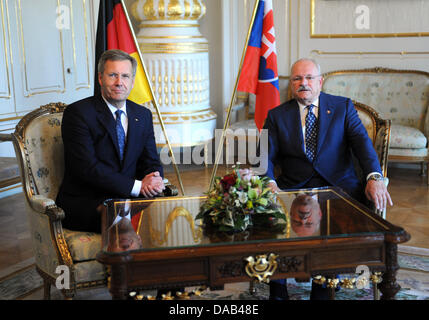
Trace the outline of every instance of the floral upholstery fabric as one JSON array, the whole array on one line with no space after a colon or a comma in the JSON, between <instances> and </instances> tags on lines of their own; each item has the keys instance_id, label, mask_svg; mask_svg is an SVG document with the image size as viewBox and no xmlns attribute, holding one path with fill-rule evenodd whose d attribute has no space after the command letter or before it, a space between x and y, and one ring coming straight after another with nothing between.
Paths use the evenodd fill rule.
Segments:
<instances>
[{"instance_id":1,"label":"floral upholstery fabric","mask_svg":"<svg viewBox=\"0 0 429 320\"><path fill-rule=\"evenodd\" d=\"M374 119L367 113L361 110L358 110L358 115L364 126L367 131L368 135L373 142L375 141L376 135L376 125Z\"/></svg>"},{"instance_id":2,"label":"floral upholstery fabric","mask_svg":"<svg viewBox=\"0 0 429 320\"><path fill-rule=\"evenodd\" d=\"M74 261L79 262L93 260L96 258L96 254L101 250L101 235L96 233L74 231L63 229L64 235L71 254Z\"/></svg>"},{"instance_id":3,"label":"floral upholstery fabric","mask_svg":"<svg viewBox=\"0 0 429 320\"><path fill-rule=\"evenodd\" d=\"M74 271L75 279L77 283L82 283L86 282L90 279L92 281L103 281L106 277L106 269L104 265L95 260L90 261L81 262L74 264Z\"/></svg>"},{"instance_id":4,"label":"floral upholstery fabric","mask_svg":"<svg viewBox=\"0 0 429 320\"><path fill-rule=\"evenodd\" d=\"M33 175L35 186L37 190L36 194L39 194L51 199L55 199L64 173L64 163L63 146L61 134L61 129L62 113L58 113L41 116L32 121L25 132L25 146L27 150L29 160Z\"/></svg>"},{"instance_id":5,"label":"floral upholstery fabric","mask_svg":"<svg viewBox=\"0 0 429 320\"><path fill-rule=\"evenodd\" d=\"M426 148L427 144L427 139L420 130L413 127L406 126L400 125L392 125L392 129L391 138L390 144L391 148L414 149Z\"/></svg>"},{"instance_id":6,"label":"floral upholstery fabric","mask_svg":"<svg viewBox=\"0 0 429 320\"><path fill-rule=\"evenodd\" d=\"M389 155L396 156L406 157L410 157L423 158L428 156L429 155L428 148L416 149L408 149L396 148L392 148L390 149L389 150Z\"/></svg>"},{"instance_id":7,"label":"floral upholstery fabric","mask_svg":"<svg viewBox=\"0 0 429 320\"><path fill-rule=\"evenodd\" d=\"M388 142L388 138L391 131L391 126L385 125L383 125L378 129L374 143L374 148L378 156L380 163L383 175L387 178L386 176L387 174L387 164L388 166L387 159L389 145Z\"/></svg>"},{"instance_id":8,"label":"floral upholstery fabric","mask_svg":"<svg viewBox=\"0 0 429 320\"><path fill-rule=\"evenodd\" d=\"M429 77L423 73L413 72L349 72L345 71L326 75L323 86L323 91L336 95L345 96L370 106L380 113L381 118L388 119L392 121L389 155L396 155L418 157L427 154L427 138L429 134L429 115L428 111L429 99Z\"/></svg>"},{"instance_id":9,"label":"floral upholstery fabric","mask_svg":"<svg viewBox=\"0 0 429 320\"><path fill-rule=\"evenodd\" d=\"M57 256L56 250L54 250L52 236L49 226L49 217L43 213L39 213L33 210L28 210L29 214L28 216L32 242L36 265L47 274L55 278L59 275L55 273L56 268L59 264L59 260Z\"/></svg>"},{"instance_id":10,"label":"floral upholstery fabric","mask_svg":"<svg viewBox=\"0 0 429 320\"><path fill-rule=\"evenodd\" d=\"M412 73L365 73L348 73L336 74L326 77L323 86L323 90L328 93L344 96L368 105L374 108L380 115L383 119L391 119L393 124L399 124L413 127L421 129L424 127L426 111L429 101L429 78L423 75Z\"/></svg>"}]
</instances>

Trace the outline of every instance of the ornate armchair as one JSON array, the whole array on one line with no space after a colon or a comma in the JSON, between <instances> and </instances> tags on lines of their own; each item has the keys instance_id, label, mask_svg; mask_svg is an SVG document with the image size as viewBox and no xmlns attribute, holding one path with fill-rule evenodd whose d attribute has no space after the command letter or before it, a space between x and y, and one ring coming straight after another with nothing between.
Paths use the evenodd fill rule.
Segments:
<instances>
[{"instance_id":1,"label":"ornate armchair","mask_svg":"<svg viewBox=\"0 0 429 320\"><path fill-rule=\"evenodd\" d=\"M62 220L65 215L64 211L54 203L64 172L64 157L61 130L62 115L66 105L62 103L51 103L34 110L22 118L12 136L14 147L20 167L23 189L29 209L28 218L37 270L44 282L44 298L49 299L51 285L56 285L57 279L67 269L70 275L68 288L63 282L61 290L65 298L72 298L78 289L105 285L107 281L107 275L105 267L96 260L96 254L101 250L101 235L95 233L71 231L62 227ZM177 195L177 189L170 185L164 195ZM68 268L57 268L64 265Z\"/></svg>"},{"instance_id":2,"label":"ornate armchair","mask_svg":"<svg viewBox=\"0 0 429 320\"><path fill-rule=\"evenodd\" d=\"M385 119L390 119L392 123L391 128L391 141L389 153L389 162L416 162L421 164L422 174L424 174L425 164L429 170L429 153L428 149L429 127L429 73L417 70L400 70L376 67L367 69L347 70L332 71L324 74L323 91L336 95L346 96L371 106ZM429 185L429 171L426 178Z\"/></svg>"},{"instance_id":3,"label":"ornate armchair","mask_svg":"<svg viewBox=\"0 0 429 320\"><path fill-rule=\"evenodd\" d=\"M101 247L101 235L93 233L72 231L62 228L61 220L65 217L62 209L56 206L55 200L64 172L63 145L61 135L62 114L66 105L62 103L53 103L41 107L24 116L18 124L15 131L12 135L16 154L20 165L23 188L29 209L28 218L37 270L44 282L44 298L49 300L51 285L56 285L56 279L60 274L58 266L68 266L70 277L70 285L63 288L62 292L65 298L72 298L77 289L95 286L105 285L107 281L106 271L103 265L96 261L95 257Z\"/></svg>"}]
</instances>

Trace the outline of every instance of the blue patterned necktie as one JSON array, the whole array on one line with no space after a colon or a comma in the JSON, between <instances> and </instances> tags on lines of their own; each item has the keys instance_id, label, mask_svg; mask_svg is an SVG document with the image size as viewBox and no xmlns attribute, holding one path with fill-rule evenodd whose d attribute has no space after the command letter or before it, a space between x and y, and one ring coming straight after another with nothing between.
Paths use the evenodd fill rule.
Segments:
<instances>
[{"instance_id":1,"label":"blue patterned necktie","mask_svg":"<svg viewBox=\"0 0 429 320\"><path fill-rule=\"evenodd\" d=\"M118 142L120 157L121 162L123 160L125 145L125 132L121 122L121 116L123 113L123 111L122 110L118 110L115 112L116 116L116 130Z\"/></svg>"},{"instance_id":2,"label":"blue patterned necktie","mask_svg":"<svg viewBox=\"0 0 429 320\"><path fill-rule=\"evenodd\" d=\"M316 153L317 141L317 119L312 110L314 106L314 105L310 104L312 105L307 106L308 112L305 119L305 134L306 154L307 156L310 161L313 162Z\"/></svg>"}]
</instances>

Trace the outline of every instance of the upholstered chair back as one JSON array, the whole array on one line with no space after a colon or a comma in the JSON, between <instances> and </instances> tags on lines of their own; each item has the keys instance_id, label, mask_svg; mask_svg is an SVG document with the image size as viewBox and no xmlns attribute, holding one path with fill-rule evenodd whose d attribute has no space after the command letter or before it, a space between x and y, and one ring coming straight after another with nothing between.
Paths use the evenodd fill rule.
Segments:
<instances>
[{"instance_id":1,"label":"upholstered chair back","mask_svg":"<svg viewBox=\"0 0 429 320\"><path fill-rule=\"evenodd\" d=\"M324 79L323 90L328 93L344 96L371 106L379 113L380 117L391 120L392 124L413 127L418 129L427 135L429 135L428 128L425 128L426 114L429 103L429 73L414 71L375 68L366 70L348 70L343 72L339 71L325 74Z\"/></svg>"},{"instance_id":2,"label":"upholstered chair back","mask_svg":"<svg viewBox=\"0 0 429 320\"><path fill-rule=\"evenodd\" d=\"M26 154L25 165L29 171L30 186L33 194L41 195L50 199L55 199L62 181L64 172L64 160L63 145L61 131L62 111L52 113L48 112L37 116L32 119L23 130L24 148Z\"/></svg>"},{"instance_id":3,"label":"upholstered chair back","mask_svg":"<svg viewBox=\"0 0 429 320\"><path fill-rule=\"evenodd\" d=\"M60 103L43 106L24 116L18 124L12 136L16 154L19 162L24 193L29 207L28 216L32 242L37 268L44 274L54 275L57 266L64 263L58 256L56 250L52 248L52 230L49 226L51 218L45 212L48 207L55 208L55 199L64 173L63 146L61 136L61 125L62 115L65 105Z\"/></svg>"}]
</instances>

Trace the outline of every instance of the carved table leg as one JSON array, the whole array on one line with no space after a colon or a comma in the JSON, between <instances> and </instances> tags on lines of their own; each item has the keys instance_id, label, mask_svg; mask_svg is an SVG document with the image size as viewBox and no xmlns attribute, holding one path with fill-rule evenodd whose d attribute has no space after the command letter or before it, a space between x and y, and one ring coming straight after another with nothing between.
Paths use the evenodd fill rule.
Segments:
<instances>
[{"instance_id":1,"label":"carved table leg","mask_svg":"<svg viewBox=\"0 0 429 320\"><path fill-rule=\"evenodd\" d=\"M127 298L128 290L127 285L126 266L122 265L112 265L110 271L111 269L111 274L109 286L110 288L109 292L110 291L113 300L126 300Z\"/></svg>"},{"instance_id":2,"label":"carved table leg","mask_svg":"<svg viewBox=\"0 0 429 320\"><path fill-rule=\"evenodd\" d=\"M396 273L399 268L397 261L397 244L393 243L386 242L386 272L382 275L383 279L379 287L382 294L381 299L384 300L393 300L396 294L400 289L401 287L397 284L396 279Z\"/></svg>"},{"instance_id":3,"label":"carved table leg","mask_svg":"<svg viewBox=\"0 0 429 320\"><path fill-rule=\"evenodd\" d=\"M328 288L329 292L329 300L335 300L335 288Z\"/></svg>"},{"instance_id":4,"label":"carved table leg","mask_svg":"<svg viewBox=\"0 0 429 320\"><path fill-rule=\"evenodd\" d=\"M249 283L249 293L250 295L254 295L256 292L255 283L255 279L251 279Z\"/></svg>"},{"instance_id":5,"label":"carved table leg","mask_svg":"<svg viewBox=\"0 0 429 320\"><path fill-rule=\"evenodd\" d=\"M51 287L51 283L47 280L45 279L43 280L44 286L44 300L50 300Z\"/></svg>"}]
</instances>

